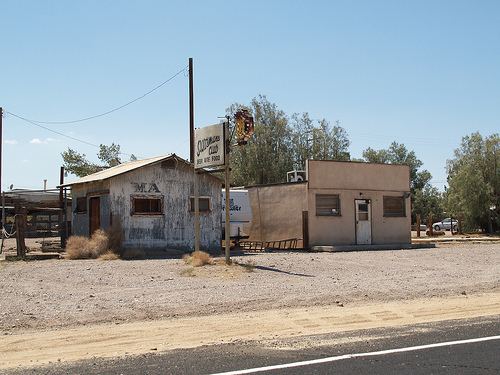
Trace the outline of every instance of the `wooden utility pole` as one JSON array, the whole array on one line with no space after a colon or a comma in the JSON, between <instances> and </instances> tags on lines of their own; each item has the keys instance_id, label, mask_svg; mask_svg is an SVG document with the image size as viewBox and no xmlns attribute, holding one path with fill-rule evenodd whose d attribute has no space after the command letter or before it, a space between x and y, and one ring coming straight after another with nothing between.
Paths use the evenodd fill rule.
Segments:
<instances>
[{"instance_id":1,"label":"wooden utility pole","mask_svg":"<svg viewBox=\"0 0 500 375\"><path fill-rule=\"evenodd\" d=\"M230 255L230 165L229 161L230 145L230 136L229 121L229 117L227 117L227 120L224 126L225 152L224 158L225 172L225 260L226 264L231 264Z\"/></svg>"},{"instance_id":2,"label":"wooden utility pole","mask_svg":"<svg viewBox=\"0 0 500 375\"><path fill-rule=\"evenodd\" d=\"M194 165L195 160L194 159L194 151L195 147L194 142L194 102L193 79L193 59L189 57L189 67L188 71L189 79L189 112L190 134L190 162Z\"/></svg>"},{"instance_id":3,"label":"wooden utility pole","mask_svg":"<svg viewBox=\"0 0 500 375\"><path fill-rule=\"evenodd\" d=\"M4 108L0 107L0 191L3 191L2 186L2 152L3 138L2 133L3 135L3 109ZM2 226L6 223L2 222Z\"/></svg>"},{"instance_id":4,"label":"wooden utility pole","mask_svg":"<svg viewBox=\"0 0 500 375\"><path fill-rule=\"evenodd\" d=\"M193 184L194 206L194 221L195 239L195 243L194 250L199 252L200 248L200 226L199 203L199 182L198 180L199 176L196 171L195 166L195 139L194 135L195 131L194 122L194 100L193 77L193 59L189 57L189 75L189 112L190 134L190 161L193 165Z\"/></svg>"},{"instance_id":5,"label":"wooden utility pole","mask_svg":"<svg viewBox=\"0 0 500 375\"><path fill-rule=\"evenodd\" d=\"M65 248L66 244L66 239L67 235L65 229L65 223L63 222L65 215L64 215L66 207L65 206L64 198L63 194L64 174L64 166L60 166L60 176L59 199L59 204L60 208L59 219L59 231L61 243L61 248Z\"/></svg>"}]
</instances>

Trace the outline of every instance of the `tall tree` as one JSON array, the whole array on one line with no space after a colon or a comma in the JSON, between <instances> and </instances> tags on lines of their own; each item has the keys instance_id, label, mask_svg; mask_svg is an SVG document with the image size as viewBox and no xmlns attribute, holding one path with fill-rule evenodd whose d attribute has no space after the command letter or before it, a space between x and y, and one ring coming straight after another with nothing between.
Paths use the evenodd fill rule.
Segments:
<instances>
[{"instance_id":1,"label":"tall tree","mask_svg":"<svg viewBox=\"0 0 500 375\"><path fill-rule=\"evenodd\" d=\"M122 161L120 157L120 145L118 145L113 143L109 146L101 144L99 148L98 158L103 164L97 164L87 160L86 155L70 148L62 153L63 163L65 170L79 177L81 177L100 171L107 168L115 166L121 163ZM130 160L136 160L135 156L131 155Z\"/></svg>"},{"instance_id":2,"label":"tall tree","mask_svg":"<svg viewBox=\"0 0 500 375\"><path fill-rule=\"evenodd\" d=\"M408 165L410 170L410 186L412 205L412 221L415 221L417 214L420 214L422 218L426 218L431 212L435 218L442 214L441 203L436 203L442 199L441 195L437 194L437 190L433 189L429 183L432 177L431 173L426 170L419 170L423 165L422 161L418 159L414 151L409 151L404 144L394 142L386 149L375 150L370 148L363 151L363 157L365 161L375 163L380 163ZM426 204L432 204L428 208Z\"/></svg>"},{"instance_id":3,"label":"tall tree","mask_svg":"<svg viewBox=\"0 0 500 375\"><path fill-rule=\"evenodd\" d=\"M249 108L253 115L255 132L253 137L246 145L241 147L233 146L231 155L232 177L232 185L241 185L264 184L286 181L286 172L293 169L293 158L290 152L292 145L292 137L286 114L262 95L253 99ZM227 111L231 115L243 106L239 104L233 104Z\"/></svg>"},{"instance_id":4,"label":"tall tree","mask_svg":"<svg viewBox=\"0 0 500 375\"><path fill-rule=\"evenodd\" d=\"M463 137L460 147L454 151L454 158L447 161L448 179L449 187L447 193L447 209L456 216L461 216L464 220L464 226L470 230L479 228L490 231L500 229L500 134L494 134L484 138L477 132Z\"/></svg>"},{"instance_id":5,"label":"tall tree","mask_svg":"<svg viewBox=\"0 0 500 375\"><path fill-rule=\"evenodd\" d=\"M415 195L413 200L412 211L414 215L418 214L421 216L423 224L427 224L426 223L425 219L432 216L436 221L444 217L444 204L443 193L436 188L428 184L424 188L415 190Z\"/></svg>"},{"instance_id":6,"label":"tall tree","mask_svg":"<svg viewBox=\"0 0 500 375\"><path fill-rule=\"evenodd\" d=\"M410 169L410 188L413 195L418 190L423 189L428 184L432 177L429 171L425 170L418 170L423 165L422 161L418 159L414 151L409 151L404 144L400 144L396 142L392 142L388 149L384 149L376 150L369 148L363 151L363 157L365 161L375 163L384 163L393 164L408 165Z\"/></svg>"},{"instance_id":7,"label":"tall tree","mask_svg":"<svg viewBox=\"0 0 500 375\"><path fill-rule=\"evenodd\" d=\"M232 174L232 185L247 185L286 182L286 172L296 169L305 169L306 159L322 159L349 160L350 156L348 150L350 143L347 133L338 123L332 127L326 119L313 121L307 113L298 114L296 113L289 117L273 103L262 95L253 99L248 109L253 113L255 126L255 133L251 140L244 147L233 147L231 156ZM239 109L244 107L240 104L234 104L226 111L231 116Z\"/></svg>"}]
</instances>

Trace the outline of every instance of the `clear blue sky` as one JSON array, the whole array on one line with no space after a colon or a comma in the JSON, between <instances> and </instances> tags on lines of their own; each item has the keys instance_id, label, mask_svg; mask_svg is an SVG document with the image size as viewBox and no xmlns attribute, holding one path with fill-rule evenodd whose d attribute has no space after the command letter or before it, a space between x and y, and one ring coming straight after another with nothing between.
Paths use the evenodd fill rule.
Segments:
<instances>
[{"instance_id":1,"label":"clear blue sky","mask_svg":"<svg viewBox=\"0 0 500 375\"><path fill-rule=\"evenodd\" d=\"M287 113L309 112L312 118L339 119L350 135L352 157L361 157L362 149L387 147L394 140L412 148L433 176L433 181L441 190L446 178L445 165L463 136L475 131L487 135L500 131L500 1L198 1L41 1L3 0L1 4L0 106L6 110L35 120L62 121L94 115L124 103L142 94L186 66L189 57L194 57L196 127L213 124L232 102L246 103L259 94L265 95ZM120 143L123 151L143 157L172 153L188 158L188 78L183 74L148 97L108 116L79 124L50 126L54 130L97 144ZM15 187L41 188L45 178L51 188L57 184L62 151L71 146L96 161L96 149L38 128L7 115L4 119L3 190L13 183Z\"/></svg>"}]
</instances>

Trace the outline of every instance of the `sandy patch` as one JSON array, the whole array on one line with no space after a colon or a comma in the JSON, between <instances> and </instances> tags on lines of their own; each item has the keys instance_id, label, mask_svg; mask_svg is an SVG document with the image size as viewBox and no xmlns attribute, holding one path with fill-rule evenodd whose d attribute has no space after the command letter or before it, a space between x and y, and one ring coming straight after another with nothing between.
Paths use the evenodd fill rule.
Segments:
<instances>
[{"instance_id":1,"label":"sandy patch","mask_svg":"<svg viewBox=\"0 0 500 375\"><path fill-rule=\"evenodd\" d=\"M496 315L500 315L500 293L482 294L483 295L398 301L341 307L337 305L305 308L292 308L262 311L243 314L239 313L170 319L151 322L138 322L122 324L103 324L67 329L28 332L4 336L0 344L0 368L9 368L20 366L40 365L58 361L72 361L96 357L103 358L139 354L155 351L160 351L239 341L261 340L340 332L355 330L398 326L454 319Z\"/></svg>"}]
</instances>

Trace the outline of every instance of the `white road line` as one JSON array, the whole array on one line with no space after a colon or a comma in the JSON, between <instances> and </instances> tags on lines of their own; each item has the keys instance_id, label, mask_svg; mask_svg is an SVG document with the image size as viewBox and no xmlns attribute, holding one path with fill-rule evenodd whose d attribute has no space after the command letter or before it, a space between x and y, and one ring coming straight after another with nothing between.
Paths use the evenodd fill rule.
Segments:
<instances>
[{"instance_id":1,"label":"white road line","mask_svg":"<svg viewBox=\"0 0 500 375\"><path fill-rule=\"evenodd\" d=\"M220 373L215 373L210 375L236 375L249 374L274 370L312 365L349 359L362 357L375 356L396 353L414 351L432 348L447 346L459 345L500 339L500 335L496 336L492 336L470 339L437 343L424 345L392 349L373 352L349 354L312 360L296 362L278 365L268 366L250 369L238 370Z\"/></svg>"}]
</instances>

